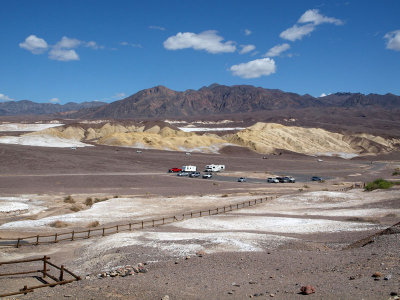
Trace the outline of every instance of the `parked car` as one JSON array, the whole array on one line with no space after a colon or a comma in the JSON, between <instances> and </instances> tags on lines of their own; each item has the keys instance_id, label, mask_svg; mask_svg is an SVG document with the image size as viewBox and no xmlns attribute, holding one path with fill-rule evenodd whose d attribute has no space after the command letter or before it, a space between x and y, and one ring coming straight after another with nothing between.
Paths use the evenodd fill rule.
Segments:
<instances>
[{"instance_id":1,"label":"parked car","mask_svg":"<svg viewBox=\"0 0 400 300\"><path fill-rule=\"evenodd\" d=\"M180 168L172 168L167 171L170 173L175 173L182 172L182 169Z\"/></svg>"},{"instance_id":2,"label":"parked car","mask_svg":"<svg viewBox=\"0 0 400 300\"><path fill-rule=\"evenodd\" d=\"M322 181L323 179L321 177L317 176L313 176L311 179L311 181Z\"/></svg>"},{"instance_id":3,"label":"parked car","mask_svg":"<svg viewBox=\"0 0 400 300\"><path fill-rule=\"evenodd\" d=\"M176 175L179 176L189 176L189 173L187 172L180 172Z\"/></svg>"},{"instance_id":4,"label":"parked car","mask_svg":"<svg viewBox=\"0 0 400 300\"><path fill-rule=\"evenodd\" d=\"M246 178L244 177L240 177L239 179L238 177L238 182L246 182Z\"/></svg>"},{"instance_id":5,"label":"parked car","mask_svg":"<svg viewBox=\"0 0 400 300\"><path fill-rule=\"evenodd\" d=\"M207 174L203 174L202 178L207 179L208 179L212 178L212 174L210 173L205 173Z\"/></svg>"},{"instance_id":6,"label":"parked car","mask_svg":"<svg viewBox=\"0 0 400 300\"><path fill-rule=\"evenodd\" d=\"M285 177L276 177L277 180L281 183L287 183L290 181Z\"/></svg>"},{"instance_id":7,"label":"parked car","mask_svg":"<svg viewBox=\"0 0 400 300\"><path fill-rule=\"evenodd\" d=\"M193 172L189 174L189 177L195 178L193 177L199 177L200 176L200 172L196 171L197 172Z\"/></svg>"},{"instance_id":8,"label":"parked car","mask_svg":"<svg viewBox=\"0 0 400 300\"><path fill-rule=\"evenodd\" d=\"M294 177L290 176L285 176L284 179L288 181L287 182L291 183L295 183L296 181Z\"/></svg>"},{"instance_id":9,"label":"parked car","mask_svg":"<svg viewBox=\"0 0 400 300\"><path fill-rule=\"evenodd\" d=\"M276 178L275 178L269 177L271 178L267 178L267 182L270 183L279 183L279 180Z\"/></svg>"}]
</instances>

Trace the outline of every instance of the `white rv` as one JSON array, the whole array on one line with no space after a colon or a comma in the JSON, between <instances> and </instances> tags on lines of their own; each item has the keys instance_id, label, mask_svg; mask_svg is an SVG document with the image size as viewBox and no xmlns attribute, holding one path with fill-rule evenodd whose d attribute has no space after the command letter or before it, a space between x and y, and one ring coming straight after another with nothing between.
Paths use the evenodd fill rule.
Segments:
<instances>
[{"instance_id":1,"label":"white rv","mask_svg":"<svg viewBox=\"0 0 400 300\"><path fill-rule=\"evenodd\" d=\"M196 166L193 166L189 165L187 166L182 166L182 172L195 172L196 170Z\"/></svg>"},{"instance_id":2,"label":"white rv","mask_svg":"<svg viewBox=\"0 0 400 300\"><path fill-rule=\"evenodd\" d=\"M209 165L206 165L205 171L208 172L217 172L225 170L225 165L218 165L213 164Z\"/></svg>"}]
</instances>

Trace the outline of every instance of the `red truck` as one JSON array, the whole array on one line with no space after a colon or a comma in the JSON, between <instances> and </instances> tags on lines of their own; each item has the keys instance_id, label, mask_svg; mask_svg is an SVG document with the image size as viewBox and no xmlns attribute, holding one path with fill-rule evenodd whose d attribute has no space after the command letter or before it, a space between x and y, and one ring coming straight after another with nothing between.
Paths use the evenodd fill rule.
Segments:
<instances>
[{"instance_id":1,"label":"red truck","mask_svg":"<svg viewBox=\"0 0 400 300\"><path fill-rule=\"evenodd\" d=\"M170 173L177 173L182 172L182 169L180 168L172 168L167 171Z\"/></svg>"}]
</instances>

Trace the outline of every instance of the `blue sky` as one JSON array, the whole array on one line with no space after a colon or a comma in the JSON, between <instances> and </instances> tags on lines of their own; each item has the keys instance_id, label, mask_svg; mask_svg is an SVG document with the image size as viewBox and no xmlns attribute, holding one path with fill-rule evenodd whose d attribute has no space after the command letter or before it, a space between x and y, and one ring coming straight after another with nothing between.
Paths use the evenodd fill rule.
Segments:
<instances>
[{"instance_id":1,"label":"blue sky","mask_svg":"<svg viewBox=\"0 0 400 300\"><path fill-rule=\"evenodd\" d=\"M100 100L110 102L157 85L163 85L174 90L198 89L213 83L228 85L246 84L316 96L342 91L385 94L389 93L400 94L400 0L366 1L294 1L242 1L105 1L83 0L60 1L0 0L0 101L29 99L33 101L60 103Z\"/></svg>"}]
</instances>

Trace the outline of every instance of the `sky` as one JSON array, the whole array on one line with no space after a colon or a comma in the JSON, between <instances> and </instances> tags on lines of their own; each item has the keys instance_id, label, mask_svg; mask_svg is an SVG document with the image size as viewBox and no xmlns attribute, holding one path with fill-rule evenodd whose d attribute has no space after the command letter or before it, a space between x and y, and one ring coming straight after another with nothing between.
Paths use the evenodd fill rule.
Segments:
<instances>
[{"instance_id":1,"label":"sky","mask_svg":"<svg viewBox=\"0 0 400 300\"><path fill-rule=\"evenodd\" d=\"M55 1L35 0L0 0L0 102L24 100L64 104L68 102L101 101L110 102L121 99L144 89L160 85L179 91L199 88L216 83L226 85L251 85L320 97L334 92L389 93L400 95L400 1L394 0L373 1L369 0L345 1L311 0L298 1L278 0L181 1L175 0L162 1L84 0Z\"/></svg>"}]
</instances>

